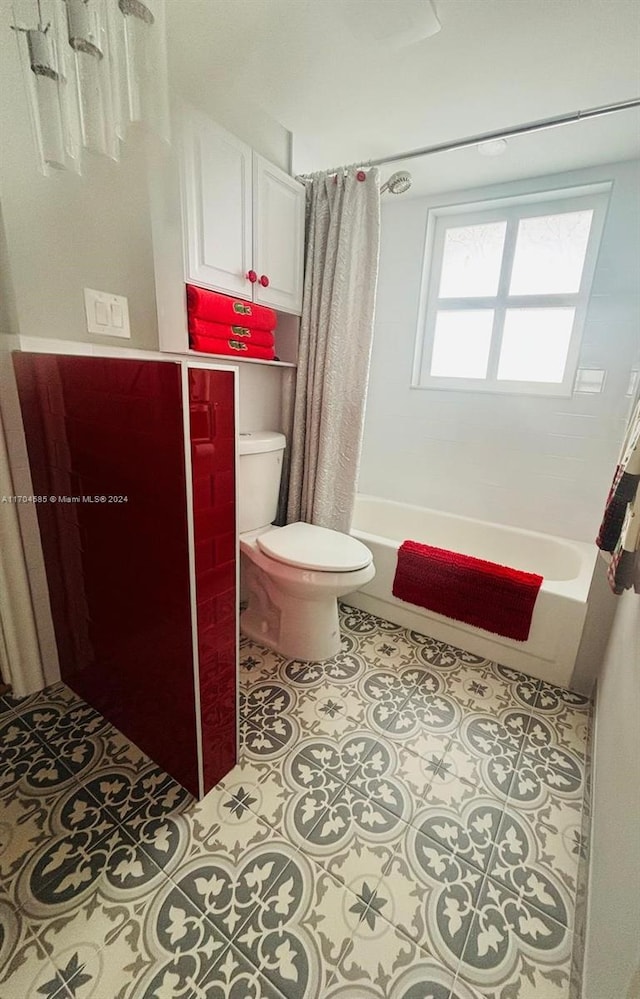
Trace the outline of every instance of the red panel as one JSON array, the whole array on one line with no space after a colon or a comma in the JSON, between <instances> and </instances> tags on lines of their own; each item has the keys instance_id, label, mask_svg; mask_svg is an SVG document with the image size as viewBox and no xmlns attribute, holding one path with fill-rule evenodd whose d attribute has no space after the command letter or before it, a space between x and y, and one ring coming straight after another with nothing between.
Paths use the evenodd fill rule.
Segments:
<instances>
[{"instance_id":1,"label":"red panel","mask_svg":"<svg viewBox=\"0 0 640 999\"><path fill-rule=\"evenodd\" d=\"M180 365L164 362L16 353L14 361L35 493L48 496L127 496L125 503L46 503L37 507L63 679L162 767L196 795L198 791L183 435Z\"/></svg>"},{"instance_id":2,"label":"red panel","mask_svg":"<svg viewBox=\"0 0 640 999\"><path fill-rule=\"evenodd\" d=\"M234 383L233 372L189 368L189 393L192 461L196 586L204 783L205 794L237 763L236 724L236 559Z\"/></svg>"}]
</instances>

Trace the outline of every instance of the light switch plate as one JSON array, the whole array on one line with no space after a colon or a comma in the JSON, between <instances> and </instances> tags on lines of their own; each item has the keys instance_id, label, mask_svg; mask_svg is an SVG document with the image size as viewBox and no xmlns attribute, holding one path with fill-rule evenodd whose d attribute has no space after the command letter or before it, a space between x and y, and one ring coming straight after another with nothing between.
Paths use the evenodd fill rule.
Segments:
<instances>
[{"instance_id":1,"label":"light switch plate","mask_svg":"<svg viewBox=\"0 0 640 999\"><path fill-rule=\"evenodd\" d=\"M85 287L84 294L85 308L88 332L93 333L124 338L130 338L130 331L128 307L128 301L126 297L91 289Z\"/></svg>"}]
</instances>

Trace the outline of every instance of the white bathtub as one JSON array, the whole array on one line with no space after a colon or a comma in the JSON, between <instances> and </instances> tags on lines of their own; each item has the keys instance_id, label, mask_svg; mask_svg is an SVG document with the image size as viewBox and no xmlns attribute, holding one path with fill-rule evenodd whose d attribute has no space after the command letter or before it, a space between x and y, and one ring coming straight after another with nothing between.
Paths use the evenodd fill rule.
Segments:
<instances>
[{"instance_id":1,"label":"white bathtub","mask_svg":"<svg viewBox=\"0 0 640 999\"><path fill-rule=\"evenodd\" d=\"M569 686L583 629L589 591L597 554L595 546L364 495L358 495L351 533L371 548L376 568L375 579L356 593L348 595L343 601L386 619L560 686ZM413 540L542 575L543 581L535 606L529 638L525 643L502 637L399 600L392 593L398 547L406 539Z\"/></svg>"}]
</instances>

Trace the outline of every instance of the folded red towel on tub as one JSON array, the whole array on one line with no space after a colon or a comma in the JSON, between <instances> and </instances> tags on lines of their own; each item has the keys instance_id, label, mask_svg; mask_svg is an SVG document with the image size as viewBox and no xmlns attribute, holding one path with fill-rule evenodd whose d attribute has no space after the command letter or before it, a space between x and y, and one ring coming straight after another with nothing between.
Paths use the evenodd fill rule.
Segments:
<instances>
[{"instance_id":1,"label":"folded red towel on tub","mask_svg":"<svg viewBox=\"0 0 640 999\"><path fill-rule=\"evenodd\" d=\"M536 598L544 577L461 554L412 541L404 541L399 550L392 594L402 600L493 633L520 641L528 639Z\"/></svg>"},{"instance_id":2,"label":"folded red towel on tub","mask_svg":"<svg viewBox=\"0 0 640 999\"><path fill-rule=\"evenodd\" d=\"M254 346L273 348L275 341L273 332L265 330L255 329L236 324L230 325L205 321L190 317L188 326L191 335L209 339L236 339Z\"/></svg>"},{"instance_id":3,"label":"folded red towel on tub","mask_svg":"<svg viewBox=\"0 0 640 999\"><path fill-rule=\"evenodd\" d=\"M187 285L187 304L190 317L226 324L240 323L241 325L255 329L274 330L277 323L277 317L275 311L269 308L191 285Z\"/></svg>"}]
</instances>

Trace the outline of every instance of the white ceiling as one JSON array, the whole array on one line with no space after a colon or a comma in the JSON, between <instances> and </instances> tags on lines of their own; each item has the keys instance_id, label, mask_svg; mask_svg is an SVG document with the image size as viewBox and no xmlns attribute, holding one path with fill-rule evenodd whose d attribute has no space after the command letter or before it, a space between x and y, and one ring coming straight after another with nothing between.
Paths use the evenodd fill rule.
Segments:
<instances>
[{"instance_id":1,"label":"white ceiling","mask_svg":"<svg viewBox=\"0 0 640 999\"><path fill-rule=\"evenodd\" d=\"M300 172L375 158L516 124L640 96L640 4L635 0L434 0L431 6L426 0L167 0L169 48L172 78L184 80L187 89L222 92L261 107L294 134L294 168ZM640 156L640 112L627 112L510 140L506 154L496 159L481 158L475 149L442 154L384 168L384 175L405 164L415 176L412 194L462 187ZM438 33L406 45L407 37L427 29L432 6L443 28Z\"/></svg>"}]
</instances>

